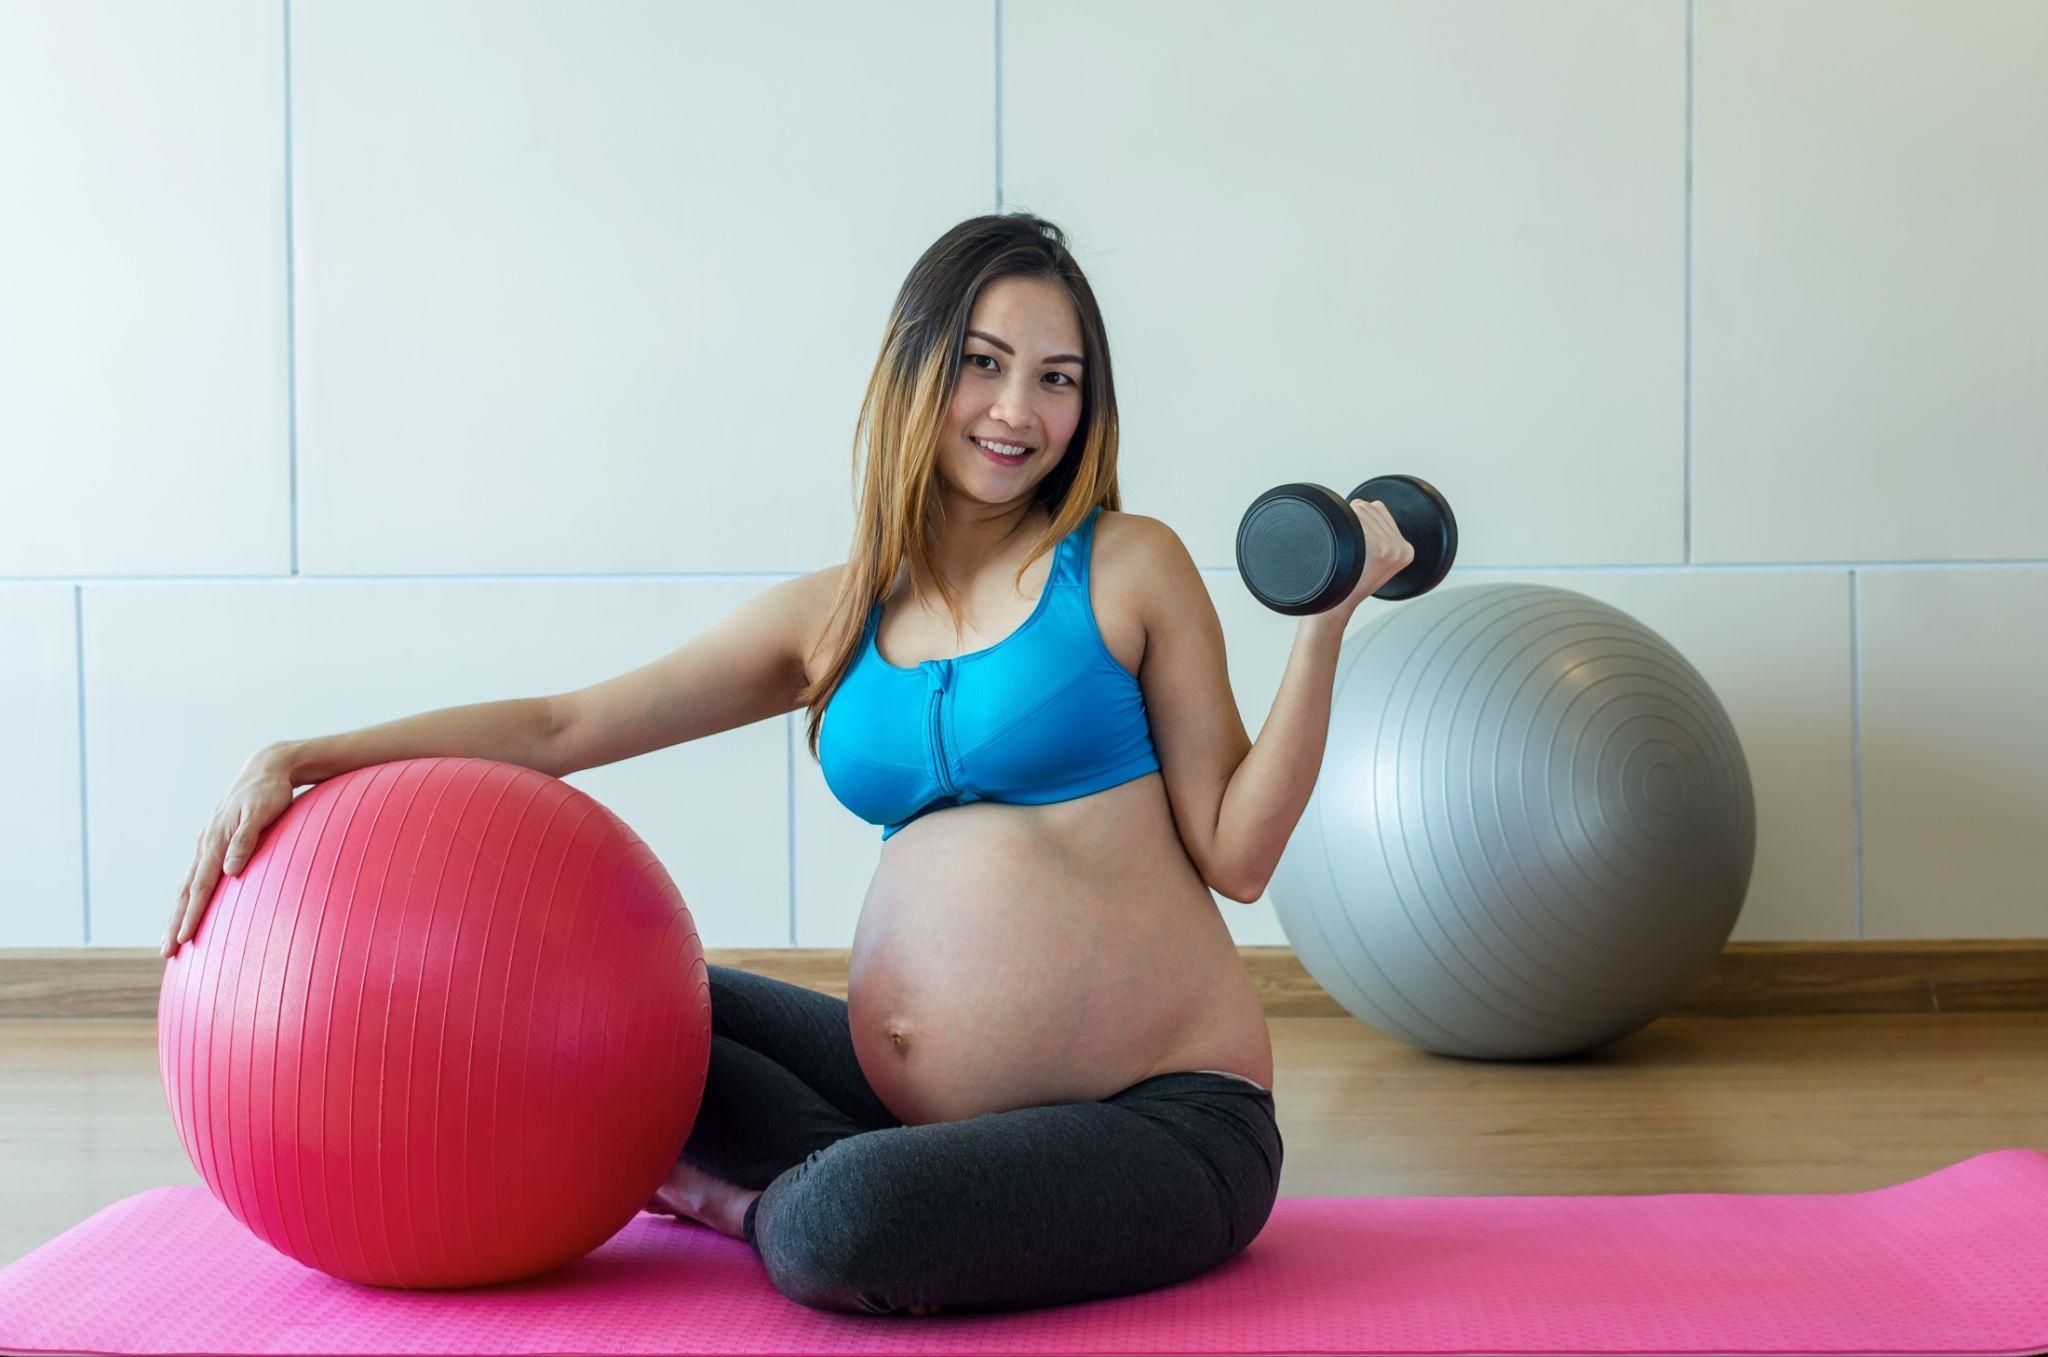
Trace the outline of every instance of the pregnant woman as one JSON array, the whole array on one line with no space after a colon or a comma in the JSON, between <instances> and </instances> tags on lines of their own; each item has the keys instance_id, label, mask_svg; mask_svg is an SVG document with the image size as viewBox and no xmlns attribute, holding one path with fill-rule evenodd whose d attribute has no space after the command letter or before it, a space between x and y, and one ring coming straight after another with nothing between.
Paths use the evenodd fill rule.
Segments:
<instances>
[{"instance_id":1,"label":"pregnant woman","mask_svg":"<svg viewBox=\"0 0 2048 1357\"><path fill-rule=\"evenodd\" d=\"M855 435L866 460L850 560L766 590L665 658L576 693L436 711L346 735L271 745L251 760L206 829L180 892L166 953L193 934L221 871L237 871L298 786L377 762L433 755L490 757L563 775L805 708L809 746L837 799L882 830L883 847L853 938L847 1000L725 966L709 967L714 1037L700 1114L675 1169L649 1206L746 1239L783 1295L821 1309L868 1313L1021 1309L1133 1293L1196 1277L1243 1251L1269 1218L1283 1168L1266 1021L1212 894L1256 901L1315 785L1343 628L1358 604L1413 559L1383 504L1353 501L1369 546L1365 573L1339 608L1302 619L1273 710L1253 745L1228 687L1222 629L1191 556L1166 523L1118 510L1118 426L1106 333L1091 290L1055 225L1024 213L963 221L921 256L895 302ZM1185 394L1208 393L1229 374L1186 377Z\"/></svg>"}]
</instances>

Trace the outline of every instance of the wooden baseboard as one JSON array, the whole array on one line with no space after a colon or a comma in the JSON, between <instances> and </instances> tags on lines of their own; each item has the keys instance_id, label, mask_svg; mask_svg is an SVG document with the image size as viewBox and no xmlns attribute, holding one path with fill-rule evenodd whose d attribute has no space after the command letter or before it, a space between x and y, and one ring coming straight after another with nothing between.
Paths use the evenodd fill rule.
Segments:
<instances>
[{"instance_id":1,"label":"wooden baseboard","mask_svg":"<svg viewBox=\"0 0 2048 1357\"><path fill-rule=\"evenodd\" d=\"M1730 943L1704 978L1668 1011L1667 1016L1728 1018L1828 1014L2048 1011L2048 939L1786 941ZM153 949L0 949L0 1018L155 1018L164 962ZM1344 1010L1314 981L1288 946L1240 947L1239 952L1270 1017L1344 1016ZM709 949L706 961L753 971L844 997L850 952L842 948Z\"/></svg>"}]
</instances>

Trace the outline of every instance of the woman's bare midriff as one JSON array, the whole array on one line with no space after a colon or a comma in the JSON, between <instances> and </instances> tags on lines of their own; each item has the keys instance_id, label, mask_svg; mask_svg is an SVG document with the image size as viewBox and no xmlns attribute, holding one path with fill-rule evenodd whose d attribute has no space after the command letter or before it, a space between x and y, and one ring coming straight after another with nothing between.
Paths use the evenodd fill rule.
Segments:
<instances>
[{"instance_id":1,"label":"woman's bare midriff","mask_svg":"<svg viewBox=\"0 0 2048 1357\"><path fill-rule=\"evenodd\" d=\"M1172 824L1160 774L1154 773L1085 797L1041 807L979 802L929 813L889 839L863 905L853 942L848 997L853 1040L863 1071L885 1105L907 1124L960 1120L985 1112L1071 1100L1098 1101L1158 1073L1203 1069L1240 1074L1270 1089L1273 1059L1263 1009L1212 896L1195 871Z\"/></svg>"},{"instance_id":2,"label":"woman's bare midriff","mask_svg":"<svg viewBox=\"0 0 2048 1357\"><path fill-rule=\"evenodd\" d=\"M1156 1074L1199 1069L1234 1074L1271 1089L1273 1057L1263 1009L1213 897L1181 841L1159 771L1083 797L1042 806L978 802L926 813L888 839L862 907L852 947L848 1000L853 1043L863 1071L883 1103L907 1125L962 1120L982 1113L1073 1100L1098 1101ZM969 616L986 620L957 644L949 628L915 616L901 580L886 609L879 647L892 664L963 653L998 643L1029 616L1049 571L1049 554L1026 569L1021 595L1009 585L1015 561L999 569L998 589L968 589ZM1098 522L1091 593L1099 628L1113 657L1138 674L1145 638L1129 580L1116 568L1120 515L1105 511Z\"/></svg>"}]
</instances>

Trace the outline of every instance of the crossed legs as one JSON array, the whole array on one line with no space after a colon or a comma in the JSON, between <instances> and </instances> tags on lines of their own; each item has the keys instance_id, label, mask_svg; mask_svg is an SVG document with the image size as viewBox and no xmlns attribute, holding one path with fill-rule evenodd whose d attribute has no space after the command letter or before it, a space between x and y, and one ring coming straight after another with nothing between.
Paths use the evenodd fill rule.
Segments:
<instances>
[{"instance_id":1,"label":"crossed legs","mask_svg":"<svg viewBox=\"0 0 2048 1357\"><path fill-rule=\"evenodd\" d=\"M1022 1309L1127 1294L1184 1281L1231 1259L1258 1235L1276 1199L1283 1151L1269 1092L1227 1075L1191 1071L1158 1075L1098 1102L1072 1101L991 1113L957 1122L905 1126L882 1105L858 1068L843 1000L730 967L712 966L713 1044L706 1090L673 1192L730 1225L758 1251L778 1291L814 1308L863 1313Z\"/></svg>"}]
</instances>

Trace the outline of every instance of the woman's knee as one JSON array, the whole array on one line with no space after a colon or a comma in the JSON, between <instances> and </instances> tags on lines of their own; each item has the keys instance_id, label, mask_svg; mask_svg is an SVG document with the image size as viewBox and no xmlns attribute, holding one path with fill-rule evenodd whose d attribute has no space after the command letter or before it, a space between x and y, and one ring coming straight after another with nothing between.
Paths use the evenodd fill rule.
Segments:
<instances>
[{"instance_id":1,"label":"woman's knee","mask_svg":"<svg viewBox=\"0 0 2048 1357\"><path fill-rule=\"evenodd\" d=\"M1233 1254L1249 1245L1267 1224L1278 1198L1284 1160L1284 1141L1268 1100L1263 1115L1252 1122L1250 1139L1251 1151L1243 1161L1242 1175L1237 1179L1239 1191L1233 1206Z\"/></svg>"},{"instance_id":2,"label":"woman's knee","mask_svg":"<svg viewBox=\"0 0 2048 1357\"><path fill-rule=\"evenodd\" d=\"M883 1203L874 1200L873 1182L859 1174L847 1141L817 1151L771 1183L756 1205L755 1243L772 1283L783 1296L812 1308L853 1313L885 1313L902 1307L895 1296L907 1278L896 1275L892 1242L901 1242L900 1233L891 1225Z\"/></svg>"}]
</instances>

